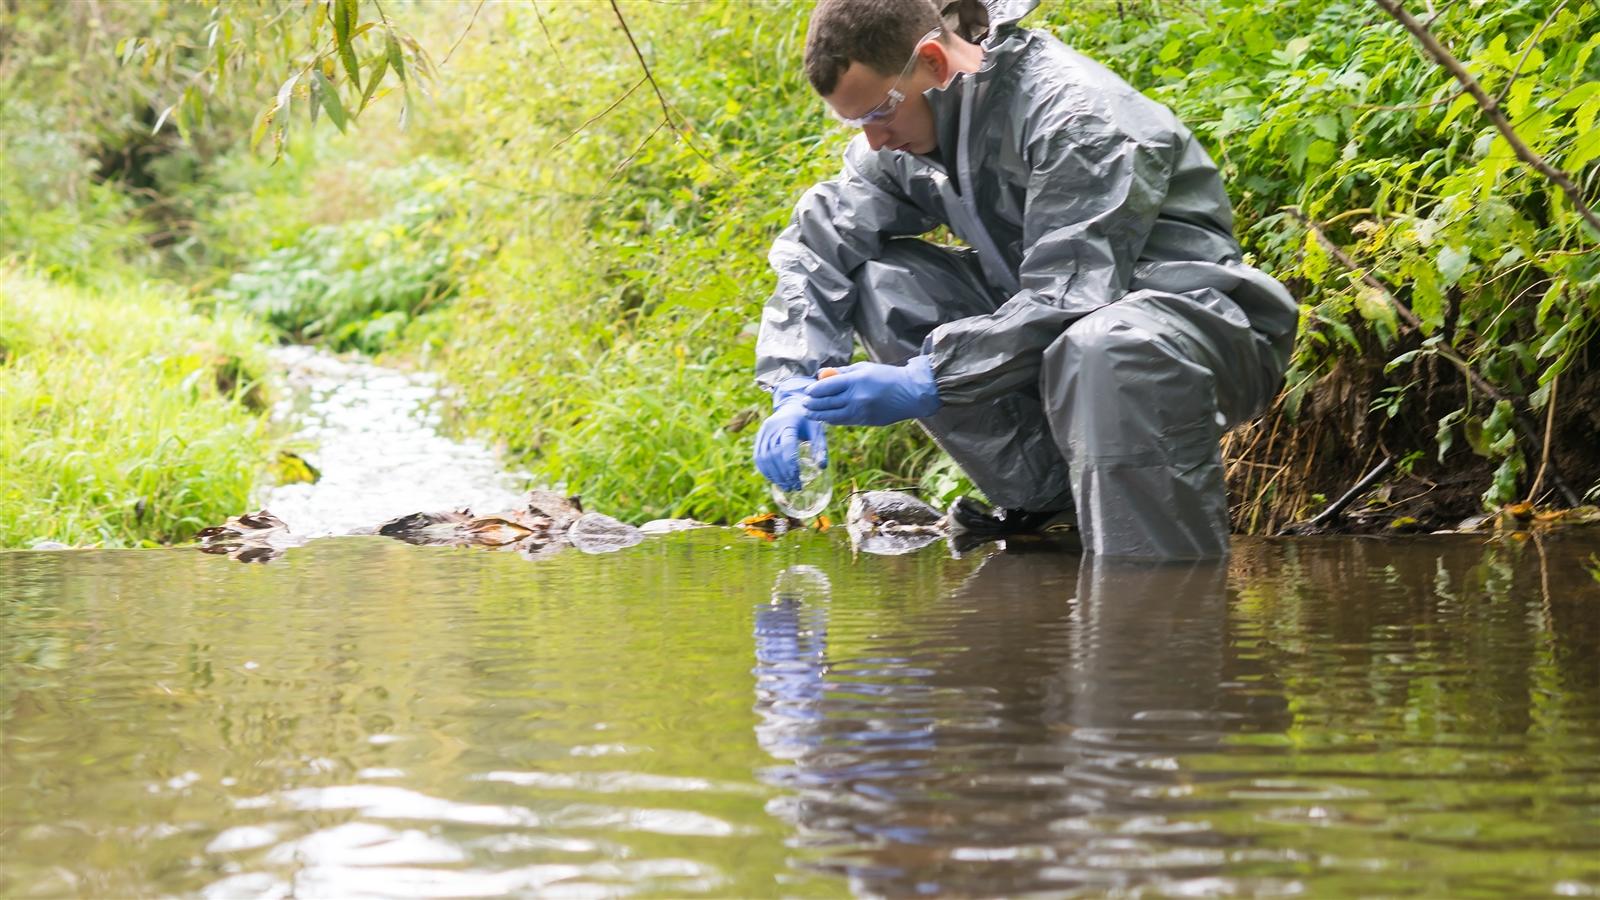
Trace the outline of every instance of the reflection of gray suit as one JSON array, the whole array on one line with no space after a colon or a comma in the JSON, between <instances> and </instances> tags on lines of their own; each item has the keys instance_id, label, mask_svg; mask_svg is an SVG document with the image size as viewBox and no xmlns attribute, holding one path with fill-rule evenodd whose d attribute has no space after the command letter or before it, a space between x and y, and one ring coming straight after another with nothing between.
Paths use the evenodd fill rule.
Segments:
<instances>
[{"instance_id":1,"label":"reflection of gray suit","mask_svg":"<svg viewBox=\"0 0 1600 900\"><path fill-rule=\"evenodd\" d=\"M866 893L900 894L930 883L941 893L1002 894L1067 887L1047 873L1083 851L1090 836L1060 826L1087 814L1119 815L1173 809L1178 802L1159 795L1177 774L1148 762L1217 745L1225 732L1249 721L1221 687L1228 667L1223 569L1218 565L1144 566L1077 557L1012 541L1009 550L994 552L951 594L876 627L865 658L841 658L829 650L828 597L822 592L800 599L788 591L756 609L757 739L781 764L763 776L794 793L774 802L773 811L796 826L798 843L840 854L826 864L857 878ZM1021 857L978 863L951 857L951 848L1035 846L1050 845L1052 858ZM1108 885L1086 867L1081 885ZM1277 727L1276 713L1257 724Z\"/></svg>"}]
</instances>

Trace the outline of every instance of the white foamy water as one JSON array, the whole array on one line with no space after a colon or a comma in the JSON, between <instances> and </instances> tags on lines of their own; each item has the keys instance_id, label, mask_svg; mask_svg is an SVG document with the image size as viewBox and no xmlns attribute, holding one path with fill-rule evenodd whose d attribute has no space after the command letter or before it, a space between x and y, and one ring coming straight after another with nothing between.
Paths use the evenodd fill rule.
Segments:
<instances>
[{"instance_id":1,"label":"white foamy water","mask_svg":"<svg viewBox=\"0 0 1600 900\"><path fill-rule=\"evenodd\" d=\"M466 506L486 513L514 506L529 476L505 471L493 450L479 441L457 441L440 434L438 378L430 373L409 373L338 357L317 348L297 345L277 348L271 352L289 387L272 415L292 427L301 456L322 472L319 482L268 487L257 504L286 522L292 534L308 537L350 533L413 512L437 511Z\"/></svg>"}]
</instances>

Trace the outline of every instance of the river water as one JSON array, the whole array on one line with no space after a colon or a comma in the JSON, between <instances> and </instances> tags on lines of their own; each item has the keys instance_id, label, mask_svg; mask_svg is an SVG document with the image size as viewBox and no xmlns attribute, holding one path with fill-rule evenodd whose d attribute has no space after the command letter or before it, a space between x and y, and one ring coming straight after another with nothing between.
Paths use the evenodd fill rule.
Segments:
<instances>
[{"instance_id":1,"label":"river water","mask_svg":"<svg viewBox=\"0 0 1600 900\"><path fill-rule=\"evenodd\" d=\"M400 371L302 345L274 348L272 358L282 379L281 399L273 411L274 419L293 432L294 441L320 473L318 482L278 485L264 491L260 504L286 523L293 534L304 537L346 534L415 512L437 512L467 506L483 513L514 507L528 476L505 471L493 450L475 440L450 438L440 432L443 401L438 377L434 373Z\"/></svg>"},{"instance_id":2,"label":"river water","mask_svg":"<svg viewBox=\"0 0 1600 900\"><path fill-rule=\"evenodd\" d=\"M955 558L939 546L901 557L856 556L838 533L795 533L771 543L723 528L659 536L623 552L594 557L570 550L542 559L352 536L314 541L262 566L184 549L0 554L0 895L289 897L705 895L1340 894L1448 897L1600 894L1600 587L1591 575L1600 541L1579 530L1517 542L1451 535L1400 540L1240 539L1228 565L1144 567L1088 562L1047 544L996 545Z\"/></svg>"}]
</instances>

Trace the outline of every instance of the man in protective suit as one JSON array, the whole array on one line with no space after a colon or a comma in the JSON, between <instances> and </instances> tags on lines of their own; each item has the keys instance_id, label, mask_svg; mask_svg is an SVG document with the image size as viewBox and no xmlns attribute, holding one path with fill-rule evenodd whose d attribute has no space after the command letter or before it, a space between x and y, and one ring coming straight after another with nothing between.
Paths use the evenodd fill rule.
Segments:
<instances>
[{"instance_id":1,"label":"man in protective suit","mask_svg":"<svg viewBox=\"0 0 1600 900\"><path fill-rule=\"evenodd\" d=\"M769 254L779 282L764 310L757 346L757 381L774 394L774 410L756 437L755 466L779 487L798 487L797 444L808 440L825 452L823 425L882 425L915 417L996 507L962 499L950 510L954 527L981 535L1029 531L1074 508L1085 550L1101 555L1168 559L1218 557L1227 551L1229 522L1219 440L1225 430L1263 411L1279 387L1297 328L1297 305L1281 283L1242 262L1227 196L1214 162L1171 112L1048 34L1018 27L1035 0L820 0L810 22L805 52L806 74L835 117L862 130L846 149L842 174L807 191ZM915 238L942 224L968 246L948 249ZM857 336L871 361L847 365ZM838 367L838 375L817 380L824 367Z\"/></svg>"}]
</instances>

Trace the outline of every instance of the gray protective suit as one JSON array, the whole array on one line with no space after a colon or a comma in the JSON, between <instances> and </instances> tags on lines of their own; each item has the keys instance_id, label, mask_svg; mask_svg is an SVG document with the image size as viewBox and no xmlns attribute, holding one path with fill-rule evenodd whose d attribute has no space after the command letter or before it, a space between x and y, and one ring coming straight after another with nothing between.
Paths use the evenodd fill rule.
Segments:
<instances>
[{"instance_id":1,"label":"gray protective suit","mask_svg":"<svg viewBox=\"0 0 1600 900\"><path fill-rule=\"evenodd\" d=\"M1218 441L1224 430L1261 412L1280 386L1298 323L1297 305L1282 284L1242 262L1228 199L1214 162L1170 111L1053 37L1016 25L1037 0L989 0L983 66L925 94L938 128L938 159L869 147L863 135L849 143L840 177L807 190L769 255L779 282L764 311L757 347L757 381L767 387L849 361L856 336L874 361L894 364L928 353L943 409L920 422L996 505L1034 510L1075 508L1087 551L1114 556L1205 559L1227 552L1228 512ZM969 247L945 249L913 238L944 224Z\"/></svg>"}]
</instances>

